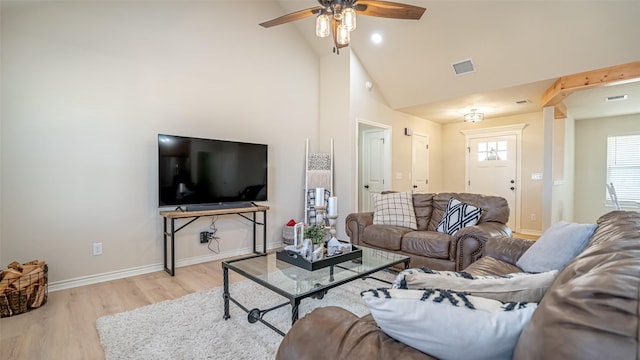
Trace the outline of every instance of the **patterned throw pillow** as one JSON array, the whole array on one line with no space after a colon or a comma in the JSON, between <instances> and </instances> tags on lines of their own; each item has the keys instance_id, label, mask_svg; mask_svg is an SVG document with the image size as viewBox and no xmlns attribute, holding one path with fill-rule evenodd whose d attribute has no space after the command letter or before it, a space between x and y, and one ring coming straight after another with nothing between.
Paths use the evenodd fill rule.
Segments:
<instances>
[{"instance_id":1,"label":"patterned throw pillow","mask_svg":"<svg viewBox=\"0 0 640 360\"><path fill-rule=\"evenodd\" d=\"M447 208L436 230L439 232L454 235L459 230L465 227L475 225L481 217L482 209L470 205L462 202L454 198L451 198L448 203Z\"/></svg>"},{"instance_id":2,"label":"patterned throw pillow","mask_svg":"<svg viewBox=\"0 0 640 360\"><path fill-rule=\"evenodd\" d=\"M524 326L528 323L538 304L513 302L507 303L470 295L465 293L438 289L414 290L392 289L378 289L361 292L362 298L369 308L375 321L386 334L407 345L440 359L511 359L519 336Z\"/></svg>"},{"instance_id":3,"label":"patterned throw pillow","mask_svg":"<svg viewBox=\"0 0 640 360\"><path fill-rule=\"evenodd\" d=\"M397 193L375 194L373 195L374 205L374 211L373 224L400 226L412 229L417 231L417 225L413 203L413 197L411 192L395 192Z\"/></svg>"},{"instance_id":4,"label":"patterned throw pillow","mask_svg":"<svg viewBox=\"0 0 640 360\"><path fill-rule=\"evenodd\" d=\"M539 302L555 279L559 272L555 270L541 273L514 273L505 275L485 276L474 276L465 272L437 271L422 267L405 270L399 273L391 287L401 289L413 289L436 288L465 292L475 296L479 296L505 302Z\"/></svg>"}]
</instances>

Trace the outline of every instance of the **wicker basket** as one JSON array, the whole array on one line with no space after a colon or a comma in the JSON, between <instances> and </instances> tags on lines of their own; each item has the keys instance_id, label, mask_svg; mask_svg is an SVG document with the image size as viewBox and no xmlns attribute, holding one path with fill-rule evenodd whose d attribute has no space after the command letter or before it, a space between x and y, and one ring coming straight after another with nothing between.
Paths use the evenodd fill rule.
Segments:
<instances>
[{"instance_id":1,"label":"wicker basket","mask_svg":"<svg viewBox=\"0 0 640 360\"><path fill-rule=\"evenodd\" d=\"M0 288L5 289L0 295L0 317L7 317L23 313L39 307L46 303L48 295L48 267L45 263L43 269L27 274L17 279L3 280L0 281Z\"/></svg>"}]
</instances>

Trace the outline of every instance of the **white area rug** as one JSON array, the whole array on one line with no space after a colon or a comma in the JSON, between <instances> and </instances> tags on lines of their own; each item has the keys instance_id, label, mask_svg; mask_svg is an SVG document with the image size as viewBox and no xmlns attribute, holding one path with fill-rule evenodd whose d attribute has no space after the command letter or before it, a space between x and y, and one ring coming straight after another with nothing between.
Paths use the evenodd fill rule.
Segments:
<instances>
[{"instance_id":1,"label":"white area rug","mask_svg":"<svg viewBox=\"0 0 640 360\"><path fill-rule=\"evenodd\" d=\"M282 337L260 322L252 324L247 321L247 313L230 301L230 319L225 321L223 317L223 288L219 287L206 291L187 295L183 297L146 306L130 311L99 318L96 323L101 342L107 360L124 359L274 359ZM307 298L302 300L299 311L300 318L317 307L334 305L342 307L360 316L370 313L360 298L360 292L371 288L388 287L388 285L376 280L368 279L354 281L330 290L322 300ZM229 285L231 295L249 309L255 308L266 309L288 300L248 280ZM264 319L286 333L291 327L291 307L288 305L265 314ZM380 272L374 276L389 280L396 278L392 273Z\"/></svg>"}]
</instances>

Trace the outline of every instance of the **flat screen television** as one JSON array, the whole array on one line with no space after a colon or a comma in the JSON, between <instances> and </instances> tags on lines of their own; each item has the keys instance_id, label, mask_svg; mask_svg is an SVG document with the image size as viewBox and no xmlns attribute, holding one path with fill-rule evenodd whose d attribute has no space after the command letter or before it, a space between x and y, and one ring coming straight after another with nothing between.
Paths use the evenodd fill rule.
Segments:
<instances>
[{"instance_id":1,"label":"flat screen television","mask_svg":"<svg viewBox=\"0 0 640 360\"><path fill-rule=\"evenodd\" d=\"M254 201L267 201L268 145L259 144L158 134L159 172L159 207L167 206L186 207L182 210L196 210L250 206Z\"/></svg>"}]
</instances>

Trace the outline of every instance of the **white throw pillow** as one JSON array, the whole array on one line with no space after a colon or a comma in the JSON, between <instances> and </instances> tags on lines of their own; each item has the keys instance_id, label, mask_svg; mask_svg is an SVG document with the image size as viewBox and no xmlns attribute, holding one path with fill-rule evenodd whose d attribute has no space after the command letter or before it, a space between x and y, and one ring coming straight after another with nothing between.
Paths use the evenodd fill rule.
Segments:
<instances>
[{"instance_id":1,"label":"white throw pillow","mask_svg":"<svg viewBox=\"0 0 640 360\"><path fill-rule=\"evenodd\" d=\"M453 235L459 230L465 227L475 225L481 217L482 209L462 202L454 198L450 198L445 212L436 229L437 232Z\"/></svg>"},{"instance_id":2,"label":"white throw pillow","mask_svg":"<svg viewBox=\"0 0 640 360\"><path fill-rule=\"evenodd\" d=\"M373 195L374 205L374 211L373 224L389 225L409 228L413 230L417 230L417 225L413 203L413 197L411 192L395 192L397 193L375 194Z\"/></svg>"},{"instance_id":3,"label":"white throw pillow","mask_svg":"<svg viewBox=\"0 0 640 360\"><path fill-rule=\"evenodd\" d=\"M595 231L597 226L596 224L585 224L571 223L562 221L554 224L542 234L542 236L520 257L516 263L518 267L528 272L543 272L555 269L561 270L582 251Z\"/></svg>"},{"instance_id":4,"label":"white throw pillow","mask_svg":"<svg viewBox=\"0 0 640 360\"><path fill-rule=\"evenodd\" d=\"M416 268L405 270L399 273L393 284L393 288L406 289L416 289L435 288L466 292L471 295L484 297L505 302L539 302L553 282L558 274L557 270L534 274L528 273L514 273L505 275L489 276L474 276L466 272L436 271L426 268Z\"/></svg>"},{"instance_id":5,"label":"white throw pillow","mask_svg":"<svg viewBox=\"0 0 640 360\"><path fill-rule=\"evenodd\" d=\"M495 300L472 296L457 292L434 289L420 290L388 289L363 291L362 298L369 308L375 321L386 334L407 345L440 359L510 359L519 336L524 326L530 319L538 304L532 303L503 303Z\"/></svg>"}]
</instances>

